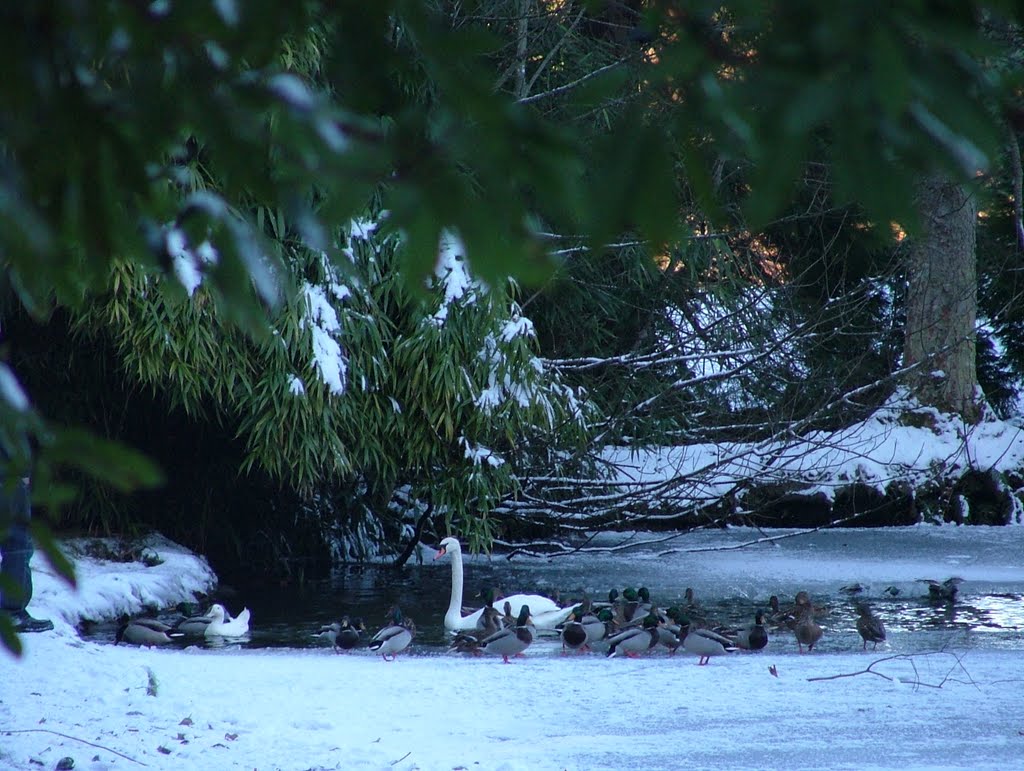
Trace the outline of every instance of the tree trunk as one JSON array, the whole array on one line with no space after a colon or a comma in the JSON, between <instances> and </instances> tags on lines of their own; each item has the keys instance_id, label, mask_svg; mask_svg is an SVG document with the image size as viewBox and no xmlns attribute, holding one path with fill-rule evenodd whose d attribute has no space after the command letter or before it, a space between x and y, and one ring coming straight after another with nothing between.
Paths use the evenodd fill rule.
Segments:
<instances>
[{"instance_id":1,"label":"tree trunk","mask_svg":"<svg viewBox=\"0 0 1024 771\"><path fill-rule=\"evenodd\" d=\"M516 99L523 99L526 95L526 74L528 43L528 31L530 7L530 0L519 0L518 6L517 45L515 68L515 82L514 91Z\"/></svg>"},{"instance_id":2,"label":"tree trunk","mask_svg":"<svg viewBox=\"0 0 1024 771\"><path fill-rule=\"evenodd\" d=\"M940 176L926 178L919 186L917 204L922 220L922 232L911 245L908 268L907 313L904 354L905 365L922 364L909 378L910 390L922 404L959 415L972 424L981 419L982 396L978 388L975 356L977 297L976 259L976 198L963 187Z\"/></svg>"}]
</instances>

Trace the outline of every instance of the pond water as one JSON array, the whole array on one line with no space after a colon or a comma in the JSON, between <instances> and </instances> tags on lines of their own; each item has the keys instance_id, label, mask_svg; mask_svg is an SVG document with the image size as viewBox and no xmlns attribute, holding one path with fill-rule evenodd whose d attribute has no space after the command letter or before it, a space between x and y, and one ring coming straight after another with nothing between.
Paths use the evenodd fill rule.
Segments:
<instances>
[{"instance_id":1,"label":"pond water","mask_svg":"<svg viewBox=\"0 0 1024 771\"><path fill-rule=\"evenodd\" d=\"M740 529L705 531L673 536L644 534L603 536L590 543L589 548L616 550L578 553L557 558L466 556L466 605L479 606L473 595L489 585L509 591L555 595L563 605L588 594L597 601L606 598L611 588L647 586L660 608L682 603L686 587L693 587L698 603L708 617L727 624L749 623L757 608L766 608L772 593L790 605L797 590L808 590L815 604L829 607L818 619L826 633L816 649L824 652L860 649L854 601L867 601L887 626L887 652L910 653L947 648L1024 649L1024 528L922 527L830 530L792 536L791 531ZM248 647L330 647L314 635L320 627L345 615L363 618L370 635L385 622L386 609L397 603L418 625L411 655L443 654L448 638L442 623L450 598L451 565L448 558L432 561L433 550L424 546L416 563L400 568L372 565L340 568L328 579L299 586L270 588L238 586L215 597L236 614L246 605L252 613L250 634L239 640L207 644ZM934 603L921 579L943 580L952 576L964 578L956 603ZM797 652L796 642L789 630L770 630L772 650ZM115 624L100 624L82 636L113 641ZM537 650L559 651L555 638L535 643ZM856 583L864 589L853 597L842 589ZM776 539L765 543L749 543L767 537ZM168 612L165 621L181 617Z\"/></svg>"}]
</instances>

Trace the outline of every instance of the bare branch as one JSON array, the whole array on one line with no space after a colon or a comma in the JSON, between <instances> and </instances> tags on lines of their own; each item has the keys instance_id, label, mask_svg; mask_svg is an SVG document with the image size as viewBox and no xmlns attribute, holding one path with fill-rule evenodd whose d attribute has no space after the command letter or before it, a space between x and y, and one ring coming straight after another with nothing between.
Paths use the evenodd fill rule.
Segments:
<instances>
[{"instance_id":1,"label":"bare branch","mask_svg":"<svg viewBox=\"0 0 1024 771\"><path fill-rule=\"evenodd\" d=\"M553 89L533 95L524 97L516 101L522 104L532 103L564 93L578 87L584 83L607 72L624 65L627 60L620 60L599 68L569 83L564 84Z\"/></svg>"},{"instance_id":2,"label":"bare branch","mask_svg":"<svg viewBox=\"0 0 1024 771\"><path fill-rule=\"evenodd\" d=\"M911 666L915 675L913 683L915 687L925 687L937 689L943 688L947 682L951 682L950 674L957 669L962 670L968 678L967 683L978 689L978 685L973 679L962 664L963 656L946 651L934 651L916 654L899 654L883 657L872 662L867 668L854 672L818 677L806 678L810 682L829 681L869 674L877 676L891 682L899 680L899 678L887 675L875 670L875 666L894 661L907 661ZM916 659L934 656L948 656L954 657L955 662L948 673L937 683L922 682L917 667Z\"/></svg>"},{"instance_id":3,"label":"bare branch","mask_svg":"<svg viewBox=\"0 0 1024 771\"><path fill-rule=\"evenodd\" d=\"M47 729L35 729L5 729L4 734L27 733L31 733L35 732L51 734L87 745L113 754L142 766L147 766L149 765L129 756L105 746L63 733Z\"/></svg>"}]
</instances>

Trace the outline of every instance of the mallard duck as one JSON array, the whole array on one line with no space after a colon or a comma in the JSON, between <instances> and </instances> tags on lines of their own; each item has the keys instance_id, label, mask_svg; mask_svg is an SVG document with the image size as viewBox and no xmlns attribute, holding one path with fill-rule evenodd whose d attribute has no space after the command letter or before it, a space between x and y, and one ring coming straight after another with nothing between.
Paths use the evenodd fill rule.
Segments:
<instances>
[{"instance_id":1,"label":"mallard duck","mask_svg":"<svg viewBox=\"0 0 1024 771\"><path fill-rule=\"evenodd\" d=\"M582 650L587 643L587 632L582 622L583 617L580 612L575 610L570 617L563 625L560 633L563 654L570 650L574 650L578 651Z\"/></svg>"},{"instance_id":2,"label":"mallard duck","mask_svg":"<svg viewBox=\"0 0 1024 771\"><path fill-rule=\"evenodd\" d=\"M757 610L755 616L754 622L744 627L742 627L730 636L737 648L748 650L760 650L766 647L768 643L768 634L764 624L764 612L761 610Z\"/></svg>"},{"instance_id":3,"label":"mallard duck","mask_svg":"<svg viewBox=\"0 0 1024 771\"><path fill-rule=\"evenodd\" d=\"M691 619L677 606L670 606L665 612L665 619L664 624L671 630L677 634L681 632L685 632L685 627L689 625Z\"/></svg>"},{"instance_id":4,"label":"mallard duck","mask_svg":"<svg viewBox=\"0 0 1024 771\"><path fill-rule=\"evenodd\" d=\"M479 610L484 610L488 607L492 607L500 595L499 590L493 587L484 587L477 596L484 603L482 608L463 606L461 610L461 614L470 615L475 613ZM484 624L483 614L481 614L478 620L477 630L481 630Z\"/></svg>"},{"instance_id":5,"label":"mallard duck","mask_svg":"<svg viewBox=\"0 0 1024 771\"><path fill-rule=\"evenodd\" d=\"M658 644L668 649L670 655L674 655L682 643L685 633L685 629L679 625L662 619L660 624L657 626Z\"/></svg>"},{"instance_id":6,"label":"mallard duck","mask_svg":"<svg viewBox=\"0 0 1024 771\"><path fill-rule=\"evenodd\" d=\"M954 603L958 593L958 586L965 580L955 576L947 579L941 582L930 579L919 579L917 580L928 584L929 598L934 601Z\"/></svg>"},{"instance_id":7,"label":"mallard duck","mask_svg":"<svg viewBox=\"0 0 1024 771\"><path fill-rule=\"evenodd\" d=\"M610 657L622 654L628 657L635 657L649 650L657 645L659 640L658 626L660 622L657 616L652 613L645 617L641 626L632 626L615 634L608 638L609 648L606 655Z\"/></svg>"},{"instance_id":8,"label":"mallard duck","mask_svg":"<svg viewBox=\"0 0 1024 771\"><path fill-rule=\"evenodd\" d=\"M502 613L499 619L502 628L511 628L515 627L517 619L512 613L512 603L507 601L502 604Z\"/></svg>"},{"instance_id":9,"label":"mallard duck","mask_svg":"<svg viewBox=\"0 0 1024 771\"><path fill-rule=\"evenodd\" d=\"M786 628L792 629L795 624L796 619L789 611L781 608L779 599L777 595L771 595L769 599L769 613L767 617L768 622L776 629Z\"/></svg>"},{"instance_id":10,"label":"mallard duck","mask_svg":"<svg viewBox=\"0 0 1024 771\"><path fill-rule=\"evenodd\" d=\"M115 637L115 645L123 642L146 646L163 645L170 643L175 639L184 637L184 633L175 631L171 626L155 619L145 618L131 619L127 616L122 616Z\"/></svg>"},{"instance_id":11,"label":"mallard duck","mask_svg":"<svg viewBox=\"0 0 1024 771\"><path fill-rule=\"evenodd\" d=\"M250 611L246 607L237 617L231 618L223 605L214 604L207 613L212 617L204 632L204 637L241 637L248 633L249 627Z\"/></svg>"},{"instance_id":12,"label":"mallard duck","mask_svg":"<svg viewBox=\"0 0 1024 771\"><path fill-rule=\"evenodd\" d=\"M192 615L182 619L174 625L174 630L181 632L187 636L194 636L199 637L204 636L207 628L213 620L212 607L203 615Z\"/></svg>"},{"instance_id":13,"label":"mallard duck","mask_svg":"<svg viewBox=\"0 0 1024 771\"><path fill-rule=\"evenodd\" d=\"M823 630L814 619L813 607L808 603L804 608L794 628L794 632L800 652L803 653L803 645L806 645L809 653L813 647L823 635Z\"/></svg>"},{"instance_id":14,"label":"mallard duck","mask_svg":"<svg viewBox=\"0 0 1024 771\"><path fill-rule=\"evenodd\" d=\"M449 651L481 655L480 642L487 637L498 632L505 627L503 615L491 606L487 606L482 617L484 626L479 632L457 632L449 647Z\"/></svg>"},{"instance_id":15,"label":"mallard duck","mask_svg":"<svg viewBox=\"0 0 1024 771\"><path fill-rule=\"evenodd\" d=\"M614 614L610 608L605 607L597 611L596 617L603 624L603 631L598 639L607 639L618 631L614 619Z\"/></svg>"},{"instance_id":16,"label":"mallard duck","mask_svg":"<svg viewBox=\"0 0 1024 771\"><path fill-rule=\"evenodd\" d=\"M330 640L335 651L348 650L355 648L359 641L361 634L366 628L361 618L350 619L346 614L339 623L335 622L321 629L319 635Z\"/></svg>"},{"instance_id":17,"label":"mallard duck","mask_svg":"<svg viewBox=\"0 0 1024 771\"><path fill-rule=\"evenodd\" d=\"M886 637L885 627L881 619L874 615L870 608L865 604L859 604L857 608L859 615L856 625L857 630L863 640L863 645L862 650L866 650L866 645L868 641L874 643L873 650L877 648L877 643L885 641Z\"/></svg>"},{"instance_id":18,"label":"mallard duck","mask_svg":"<svg viewBox=\"0 0 1024 771\"><path fill-rule=\"evenodd\" d=\"M787 607L780 607L779 597L772 595L769 600L769 606L770 614L768 618L771 624L778 628L784 627L793 630L805 611L809 609L814 615L823 615L829 613L830 609L826 606L819 606L812 603L809 593L804 590L800 590L795 595L793 604Z\"/></svg>"},{"instance_id":19,"label":"mallard duck","mask_svg":"<svg viewBox=\"0 0 1024 771\"><path fill-rule=\"evenodd\" d=\"M691 623L682 641L682 648L688 652L699 656L698 665L706 665L712 656L724 655L737 649L729 638L707 629L695 628Z\"/></svg>"},{"instance_id":20,"label":"mallard duck","mask_svg":"<svg viewBox=\"0 0 1024 771\"><path fill-rule=\"evenodd\" d=\"M345 650L349 650L357 646L362 634L366 629L363 620L359 616L349 621L347 617L343 617L340 630L335 643L337 648Z\"/></svg>"},{"instance_id":21,"label":"mallard duck","mask_svg":"<svg viewBox=\"0 0 1024 771\"><path fill-rule=\"evenodd\" d=\"M687 587L684 593L684 598L682 609L688 619L696 624L699 628L720 629L726 627L720 621L709 616L707 611L696 598L695 592L692 587Z\"/></svg>"},{"instance_id":22,"label":"mallard duck","mask_svg":"<svg viewBox=\"0 0 1024 771\"><path fill-rule=\"evenodd\" d=\"M827 615L830 611L830 607L826 605L814 605L811 600L809 592L802 590L795 595L795 604L793 609L799 615L803 608L810 607L815 615Z\"/></svg>"},{"instance_id":23,"label":"mallard duck","mask_svg":"<svg viewBox=\"0 0 1024 771\"><path fill-rule=\"evenodd\" d=\"M632 611L627 617L627 608L634 608L638 600L636 590L628 587L620 593L617 591L609 592L609 598L612 602L611 609L613 613L614 623L617 629L621 630L627 627L632 619Z\"/></svg>"},{"instance_id":24,"label":"mallard duck","mask_svg":"<svg viewBox=\"0 0 1024 771\"><path fill-rule=\"evenodd\" d=\"M603 618L601 614L584 613L581 621L587 634L587 640L585 646L589 649L592 644L606 638L608 631L607 626L607 622L610 618L610 613L605 614Z\"/></svg>"},{"instance_id":25,"label":"mallard duck","mask_svg":"<svg viewBox=\"0 0 1024 771\"><path fill-rule=\"evenodd\" d=\"M649 590L642 585L639 589L635 590L628 588L623 591L622 596L623 601L622 608L622 613L624 620L624 625L635 624L641 624L646 617L651 611L652 607Z\"/></svg>"},{"instance_id":26,"label":"mallard duck","mask_svg":"<svg viewBox=\"0 0 1024 771\"><path fill-rule=\"evenodd\" d=\"M606 608L613 609L619 599L619 591L615 588L611 588L608 593L608 597L607 601L594 602L593 607L598 610Z\"/></svg>"},{"instance_id":27,"label":"mallard duck","mask_svg":"<svg viewBox=\"0 0 1024 771\"><path fill-rule=\"evenodd\" d=\"M501 655L505 663L509 663L509 657L519 655L532 644L535 634L531 622L529 605L523 605L520 609L515 625L501 629L480 641L479 647L486 652Z\"/></svg>"},{"instance_id":28,"label":"mallard duck","mask_svg":"<svg viewBox=\"0 0 1024 771\"><path fill-rule=\"evenodd\" d=\"M580 651L589 650L591 644L602 639L606 633L605 622L598 616L590 612L591 604L589 598L585 598L583 603L573 610L573 614L563 626L561 633L563 644L563 650L568 649Z\"/></svg>"},{"instance_id":29,"label":"mallard duck","mask_svg":"<svg viewBox=\"0 0 1024 771\"><path fill-rule=\"evenodd\" d=\"M380 654L385 661L393 661L399 653L408 648L415 634L415 625L411 619L404 618L400 608L396 606L391 610L391 623L380 629L371 640L368 646L370 650Z\"/></svg>"},{"instance_id":30,"label":"mallard duck","mask_svg":"<svg viewBox=\"0 0 1024 771\"><path fill-rule=\"evenodd\" d=\"M434 559L439 559L447 555L451 557L452 571L451 593L449 606L444 618L445 628L450 631L470 631L481 628L482 608L466 616L462 616L462 610L464 583L464 570L461 546L457 538L447 537L441 541ZM533 610L534 623L542 628L553 629L566 620L572 611L572 607L563 608L549 598L534 594L516 594L503 598L511 604L513 613L518 613L524 605L529 605Z\"/></svg>"}]
</instances>

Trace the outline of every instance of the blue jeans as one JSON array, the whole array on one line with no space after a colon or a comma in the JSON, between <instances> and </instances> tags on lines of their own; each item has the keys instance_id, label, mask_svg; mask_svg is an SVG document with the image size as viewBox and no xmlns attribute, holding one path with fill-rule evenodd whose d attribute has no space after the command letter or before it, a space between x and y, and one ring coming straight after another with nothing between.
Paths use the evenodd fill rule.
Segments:
<instances>
[{"instance_id":1,"label":"blue jeans","mask_svg":"<svg viewBox=\"0 0 1024 771\"><path fill-rule=\"evenodd\" d=\"M30 562L33 552L33 546L28 526L31 515L28 479L20 479L12 490L5 484L0 484L0 525L0 559L0 574L5 579L0 586L7 587L8 591L0 594L0 608L11 611L24 610L32 596L32 580ZM2 531L6 526L7 532Z\"/></svg>"}]
</instances>

